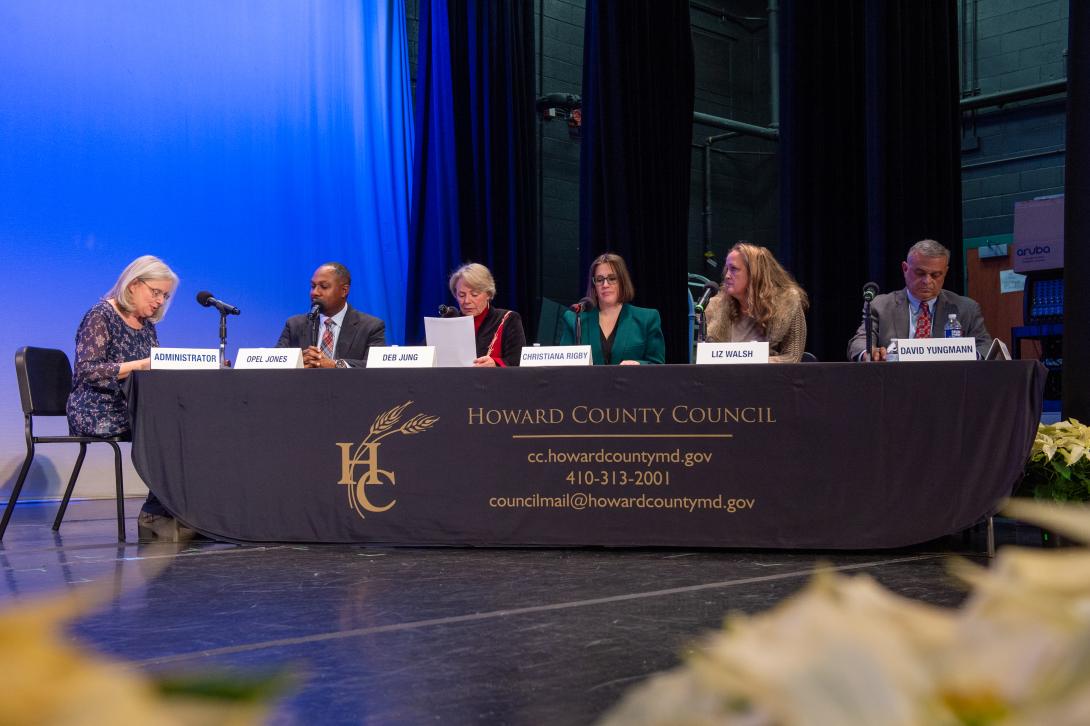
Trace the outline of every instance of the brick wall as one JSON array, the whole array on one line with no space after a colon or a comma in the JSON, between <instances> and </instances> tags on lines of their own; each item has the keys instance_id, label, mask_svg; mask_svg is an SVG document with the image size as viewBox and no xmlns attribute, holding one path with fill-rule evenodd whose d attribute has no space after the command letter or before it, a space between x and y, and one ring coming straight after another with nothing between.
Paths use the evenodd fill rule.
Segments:
<instances>
[{"instance_id":1,"label":"brick wall","mask_svg":"<svg viewBox=\"0 0 1090 726\"><path fill-rule=\"evenodd\" d=\"M768 126L772 121L770 114L769 34L766 2L712 2L737 17L721 18L695 7L691 9L696 76L695 111L761 126ZM711 231L709 249L720 263L732 244L744 239L776 249L778 245L778 143L750 137L737 136L714 143L711 158ZM692 166L688 245L689 270L716 279L721 275L721 267L712 268L703 262L705 188L703 147L708 137L723 134L721 129L695 124L693 132Z\"/></svg>"},{"instance_id":2,"label":"brick wall","mask_svg":"<svg viewBox=\"0 0 1090 726\"><path fill-rule=\"evenodd\" d=\"M1002 108L989 108L963 114L962 165L963 236L974 237L1013 232L1013 203L1063 191L1065 128L1065 104L1061 98L1014 103ZM986 95L1066 77L1064 52L1067 45L1068 0L978 0L977 5L976 59L977 77L974 84L968 61L963 59L962 77L964 91L976 90ZM972 34L964 16L961 24L963 49L972 49ZM973 7L970 0L961 9L964 14Z\"/></svg>"},{"instance_id":3,"label":"brick wall","mask_svg":"<svg viewBox=\"0 0 1090 726\"><path fill-rule=\"evenodd\" d=\"M967 238L1013 231L1013 202L1063 191L1065 105L1061 98L980 110L963 115L963 232ZM962 69L967 92L990 93L1065 77L1068 0L977 0L976 79ZM696 66L696 110L760 125L769 125L768 23L722 18L693 7L693 37ZM710 249L719 259L736 240L745 239L778 248L778 144L740 137L719 142L712 156L712 231ZM539 124L539 195L542 248L541 282L544 296L565 301L580 297L584 271L578 269L579 143L571 140L563 121ZM581 93L584 0L535 0L538 93ZM697 125L693 133L691 197L687 246L690 271L718 275L703 264L703 141L720 130ZM767 15L765 0L713 0L700 5L723 8L735 16L763 18ZM410 71L416 81L418 0L406 0ZM967 23L962 22L963 41L971 46ZM958 3L971 10L973 0Z\"/></svg>"},{"instance_id":4,"label":"brick wall","mask_svg":"<svg viewBox=\"0 0 1090 726\"><path fill-rule=\"evenodd\" d=\"M696 110L759 125L769 124L768 26L765 0L717 0L703 5L722 7L737 18L720 17L694 8L692 12L696 69ZM580 144L570 138L566 123L560 120L538 123L540 235L542 240L541 287L544 296L561 302L582 296L584 271L579 268L579 174ZM776 247L778 208L778 176L775 143L741 137L719 142L712 156L712 234L710 248L720 260L727 249L740 238ZM567 93L582 95L584 0L535 0L535 23L538 94ZM703 259L704 164L701 146L707 137L721 132L717 129L696 125L693 136L690 214L687 245L690 270L717 277L720 270L706 267ZM410 72L415 89L419 0L406 0Z\"/></svg>"},{"instance_id":5,"label":"brick wall","mask_svg":"<svg viewBox=\"0 0 1090 726\"><path fill-rule=\"evenodd\" d=\"M562 119L539 123L539 150L540 233L542 244L541 287L544 297L567 302L577 300L583 293L584 273L579 267L579 180L580 144L570 138L567 125ZM583 0L538 0L536 18L537 43L538 95L553 93L582 94L583 33L585 6Z\"/></svg>"},{"instance_id":6,"label":"brick wall","mask_svg":"<svg viewBox=\"0 0 1090 726\"><path fill-rule=\"evenodd\" d=\"M768 35L765 0L719 0L708 5L722 7L734 16L757 18L751 21L719 17L697 9L691 10L696 71L695 110L760 125L769 124ZM712 250L720 258L740 238L775 246L777 233L778 172L775 143L741 137L719 142L712 156ZM571 140L563 122L540 123L540 174L543 295L564 302L581 296L585 271L579 269L579 143ZM539 0L538 41L539 93L581 93L584 8L583 0ZM686 243L690 271L718 276L719 272L705 267L703 259L704 164L701 146L708 136L720 133L718 129L696 125L693 134L689 227ZM647 113L654 113L654 102L649 100Z\"/></svg>"}]
</instances>

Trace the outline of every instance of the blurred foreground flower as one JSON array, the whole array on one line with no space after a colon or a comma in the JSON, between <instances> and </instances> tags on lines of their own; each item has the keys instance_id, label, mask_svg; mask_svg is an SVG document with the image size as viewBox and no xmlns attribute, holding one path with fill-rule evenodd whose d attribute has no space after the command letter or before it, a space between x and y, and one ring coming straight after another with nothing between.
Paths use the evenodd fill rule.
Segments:
<instances>
[{"instance_id":1,"label":"blurred foreground flower","mask_svg":"<svg viewBox=\"0 0 1090 726\"><path fill-rule=\"evenodd\" d=\"M1090 724L1090 548L1050 551L1004 548L989 569L958 560L951 569L974 589L964 606L955 610L926 605L889 593L867 576L847 577L827 572L819 574L804 590L763 615L729 615L722 631L707 637L681 667L654 677L631 692L603 719L603 724L716 724L754 726L836 725L969 725ZM1085 543L1090 541L1090 507L1011 502L1007 513Z\"/></svg>"},{"instance_id":2,"label":"blurred foreground flower","mask_svg":"<svg viewBox=\"0 0 1090 726\"><path fill-rule=\"evenodd\" d=\"M56 724L108 724L115 726L156 724L156 726L222 724L257 724L263 722L271 704L271 699L286 689L289 680L282 674L254 679L221 673L196 678L187 676L159 679L71 644L63 631L66 624L89 609L95 598L65 595L19 604L0 611L0 660L4 665L4 702L0 722L4 726Z\"/></svg>"}]
</instances>

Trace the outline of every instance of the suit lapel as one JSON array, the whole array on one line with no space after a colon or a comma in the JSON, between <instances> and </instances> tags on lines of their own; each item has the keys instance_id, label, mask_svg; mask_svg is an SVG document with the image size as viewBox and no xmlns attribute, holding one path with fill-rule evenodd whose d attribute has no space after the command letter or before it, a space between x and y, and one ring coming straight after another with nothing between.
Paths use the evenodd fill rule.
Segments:
<instances>
[{"instance_id":1,"label":"suit lapel","mask_svg":"<svg viewBox=\"0 0 1090 726\"><path fill-rule=\"evenodd\" d=\"M582 314L581 343L590 345L592 349L592 361L602 361L603 357L600 342L600 329L598 319L598 310L596 309Z\"/></svg>"},{"instance_id":2,"label":"suit lapel","mask_svg":"<svg viewBox=\"0 0 1090 726\"><path fill-rule=\"evenodd\" d=\"M623 304L616 323L616 330L611 357L613 363L618 363L623 360L639 357L631 354L631 349L633 345L632 333L634 333L633 326L628 325L627 320L631 315L630 306L627 304Z\"/></svg>"},{"instance_id":3,"label":"suit lapel","mask_svg":"<svg viewBox=\"0 0 1090 726\"><path fill-rule=\"evenodd\" d=\"M912 337L912 333L909 329L909 324L910 310L906 290L902 289L895 293L894 298L895 307L893 333L892 338L904 339Z\"/></svg>"},{"instance_id":4,"label":"suit lapel","mask_svg":"<svg viewBox=\"0 0 1090 726\"><path fill-rule=\"evenodd\" d=\"M932 333L931 337L936 338L945 337L945 326L949 313L957 314L957 310L954 306L950 304L945 290L941 290L936 302L934 318L932 324Z\"/></svg>"},{"instance_id":5,"label":"suit lapel","mask_svg":"<svg viewBox=\"0 0 1090 726\"><path fill-rule=\"evenodd\" d=\"M358 331L359 321L355 315L351 307L349 307L342 322L342 329L338 338L336 348L334 354L335 358L349 358L348 351L352 350L354 341Z\"/></svg>"}]
</instances>

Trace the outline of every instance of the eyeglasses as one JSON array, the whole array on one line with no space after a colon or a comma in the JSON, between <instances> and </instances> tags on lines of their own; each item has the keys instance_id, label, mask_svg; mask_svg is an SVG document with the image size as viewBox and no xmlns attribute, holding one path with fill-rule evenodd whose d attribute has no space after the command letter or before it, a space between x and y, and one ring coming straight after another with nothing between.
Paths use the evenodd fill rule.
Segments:
<instances>
[{"instance_id":1,"label":"eyeglasses","mask_svg":"<svg viewBox=\"0 0 1090 726\"><path fill-rule=\"evenodd\" d=\"M596 276L592 278L594 284L599 286L607 284L612 286L617 284L618 280L618 275L609 275L607 276Z\"/></svg>"},{"instance_id":2,"label":"eyeglasses","mask_svg":"<svg viewBox=\"0 0 1090 726\"><path fill-rule=\"evenodd\" d=\"M172 293L156 288L152 287L145 280L138 278L138 280L146 286L152 295L154 299L162 299L164 302L170 299Z\"/></svg>"}]
</instances>

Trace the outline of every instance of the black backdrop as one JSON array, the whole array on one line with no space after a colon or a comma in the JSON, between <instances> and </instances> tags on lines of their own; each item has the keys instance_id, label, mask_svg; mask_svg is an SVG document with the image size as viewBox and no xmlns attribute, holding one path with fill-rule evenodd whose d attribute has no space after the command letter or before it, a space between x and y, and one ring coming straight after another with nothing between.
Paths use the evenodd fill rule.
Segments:
<instances>
[{"instance_id":1,"label":"black backdrop","mask_svg":"<svg viewBox=\"0 0 1090 726\"><path fill-rule=\"evenodd\" d=\"M1071 2L1069 23L1067 147L1065 189L1065 287L1063 411L1066 417L1074 417L1084 422L1090 420L1090 337L1090 80L1090 7L1084 2Z\"/></svg>"},{"instance_id":2,"label":"black backdrop","mask_svg":"<svg viewBox=\"0 0 1090 726\"><path fill-rule=\"evenodd\" d=\"M622 2L587 0L583 74L583 118L581 162L581 275L585 276L590 263L600 252L615 251L625 258L633 275L636 292L634 304L658 309L662 317L668 363L688 363L686 277L694 71L688 2L684 0L629 0Z\"/></svg>"},{"instance_id":3,"label":"black backdrop","mask_svg":"<svg viewBox=\"0 0 1090 726\"><path fill-rule=\"evenodd\" d=\"M449 0L450 38L452 58L457 165L459 172L459 214L462 259L480 262L491 269L498 283L497 304L520 312L530 341L540 295L537 270L539 256L534 200L535 179L534 46L532 0Z\"/></svg>"},{"instance_id":4,"label":"black backdrop","mask_svg":"<svg viewBox=\"0 0 1090 726\"><path fill-rule=\"evenodd\" d=\"M537 229L535 223L534 60L532 0L421 0L418 70L415 107L415 140L412 219L408 255L409 283L406 296L406 341L413 345L424 339L423 317L435 315L438 304L453 302L447 289L447 277L462 261L482 262L492 270L497 282L497 304L520 312L531 336L540 293L536 268L539 260Z\"/></svg>"},{"instance_id":5,"label":"black backdrop","mask_svg":"<svg viewBox=\"0 0 1090 726\"><path fill-rule=\"evenodd\" d=\"M861 286L872 278L886 291L903 287L899 264L911 243L926 237L937 239L952 251L947 288L961 292L960 140L958 102L956 5L944 0L887 3L880 0L785 0L781 12L781 259L812 297L807 347L823 360L843 360L847 341L861 319Z\"/></svg>"}]
</instances>

